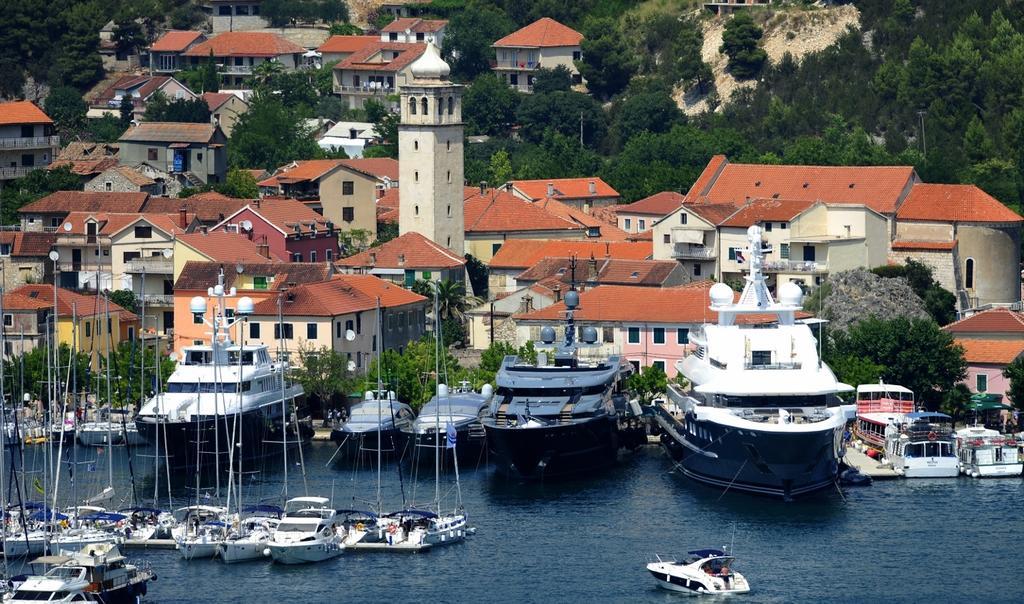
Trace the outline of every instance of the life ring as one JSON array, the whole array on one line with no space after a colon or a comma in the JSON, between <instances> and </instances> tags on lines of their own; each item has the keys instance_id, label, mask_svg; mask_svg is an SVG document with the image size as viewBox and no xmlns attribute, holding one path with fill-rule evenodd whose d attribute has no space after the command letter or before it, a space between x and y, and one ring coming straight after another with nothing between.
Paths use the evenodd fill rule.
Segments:
<instances>
[{"instance_id":1,"label":"life ring","mask_svg":"<svg viewBox=\"0 0 1024 604\"><path fill-rule=\"evenodd\" d=\"M394 524L390 524L392 525L389 525L387 530L389 534L393 534L392 535L396 533L398 529L396 525Z\"/></svg>"},{"instance_id":2,"label":"life ring","mask_svg":"<svg viewBox=\"0 0 1024 604\"><path fill-rule=\"evenodd\" d=\"M364 530L364 524L360 522L355 525L356 530L361 532L362 531Z\"/></svg>"},{"instance_id":3,"label":"life ring","mask_svg":"<svg viewBox=\"0 0 1024 604\"><path fill-rule=\"evenodd\" d=\"M932 431L928 433L928 439L931 441L936 441L938 436L936 432Z\"/></svg>"}]
</instances>

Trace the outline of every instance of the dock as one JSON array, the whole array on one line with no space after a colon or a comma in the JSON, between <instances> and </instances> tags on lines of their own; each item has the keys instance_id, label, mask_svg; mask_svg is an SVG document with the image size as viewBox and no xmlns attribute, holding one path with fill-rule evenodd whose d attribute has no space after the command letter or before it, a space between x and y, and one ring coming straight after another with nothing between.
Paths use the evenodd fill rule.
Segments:
<instances>
[{"instance_id":1,"label":"dock","mask_svg":"<svg viewBox=\"0 0 1024 604\"><path fill-rule=\"evenodd\" d=\"M847 446L845 453L844 460L847 465L868 476L875 480L895 479L900 477L892 468L891 465L881 465L878 460L870 458L862 451L852 446Z\"/></svg>"},{"instance_id":2,"label":"dock","mask_svg":"<svg viewBox=\"0 0 1024 604\"><path fill-rule=\"evenodd\" d=\"M168 549L172 550L177 548L176 542L172 539L129 539L124 541L122 546L126 549Z\"/></svg>"},{"instance_id":3,"label":"dock","mask_svg":"<svg viewBox=\"0 0 1024 604\"><path fill-rule=\"evenodd\" d=\"M393 552L414 553L428 550L433 546L430 544L412 544L405 542L390 545L385 542L358 542L345 548L357 551L382 551Z\"/></svg>"}]
</instances>

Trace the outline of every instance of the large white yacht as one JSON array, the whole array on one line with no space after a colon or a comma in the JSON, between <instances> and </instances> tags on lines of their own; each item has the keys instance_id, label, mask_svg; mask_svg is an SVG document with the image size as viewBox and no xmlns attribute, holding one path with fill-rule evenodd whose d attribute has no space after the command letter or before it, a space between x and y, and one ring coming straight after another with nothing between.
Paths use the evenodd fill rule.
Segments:
<instances>
[{"instance_id":1,"label":"large white yacht","mask_svg":"<svg viewBox=\"0 0 1024 604\"><path fill-rule=\"evenodd\" d=\"M952 418L948 415L936 412L915 412L904 414L898 423L893 423L886 427L884 451L897 474L909 478L938 478L958 476L960 466L952 429Z\"/></svg>"},{"instance_id":2,"label":"large white yacht","mask_svg":"<svg viewBox=\"0 0 1024 604\"><path fill-rule=\"evenodd\" d=\"M687 477L722 488L791 499L833 485L838 475L846 419L853 417L855 406L844 406L837 395L854 389L840 382L819 356L819 344L807 324L796 322L796 313L801 310L802 290L794 283L781 284L778 301L774 300L762 272L764 254L771 249L763 243L759 226L748 228L750 273L738 302L729 286L719 282L710 288L710 310L718 315L718 324L706 324L689 335L696 350L677 363L677 368L692 385L692 391L670 406L659 406L656 418L663 433L662 441ZM765 323L765 314L774 315L774 322Z\"/></svg>"},{"instance_id":3,"label":"large white yacht","mask_svg":"<svg viewBox=\"0 0 1024 604\"><path fill-rule=\"evenodd\" d=\"M330 499L322 497L297 497L285 502L284 514L272 536L267 543L266 552L275 562L283 564L299 564L323 561L341 555L347 544L336 510L330 507Z\"/></svg>"},{"instance_id":4,"label":"large white yacht","mask_svg":"<svg viewBox=\"0 0 1024 604\"><path fill-rule=\"evenodd\" d=\"M231 439L238 454L248 459L276 453L280 448L266 446L267 442L297 444L300 439L308 439L313 433L309 426L296 427L289 419L293 405L303 394L302 386L288 378L286 361L274 361L266 345L240 345L231 340L232 328L243 329L242 318L252 312L253 302L249 297L239 297L233 318L225 315L225 298L236 294L235 289L225 290L221 271L219 283L207 293L218 301L213 307L213 320L206 320L207 305L205 297L197 296L191 300L191 311L214 330L210 344L183 347L175 370L169 378L165 391L154 396L143 405L135 421L139 432L147 441L167 448L171 467L178 469L194 469L198 459L204 467L219 463L226 468ZM233 427L237 420L242 430Z\"/></svg>"},{"instance_id":5,"label":"large white yacht","mask_svg":"<svg viewBox=\"0 0 1024 604\"><path fill-rule=\"evenodd\" d=\"M1004 477L1021 476L1024 468L1016 439L1009 435L1004 436L999 431L979 426L969 426L955 432L961 472L972 477Z\"/></svg>"}]
</instances>

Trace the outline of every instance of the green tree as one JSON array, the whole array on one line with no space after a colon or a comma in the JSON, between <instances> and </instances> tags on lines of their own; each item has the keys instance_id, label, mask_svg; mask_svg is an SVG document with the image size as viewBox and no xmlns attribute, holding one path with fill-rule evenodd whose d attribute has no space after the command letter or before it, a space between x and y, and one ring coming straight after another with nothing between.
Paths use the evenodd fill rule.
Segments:
<instances>
[{"instance_id":1,"label":"green tree","mask_svg":"<svg viewBox=\"0 0 1024 604\"><path fill-rule=\"evenodd\" d=\"M763 36L763 30L754 23L749 11L737 11L725 26L723 33L723 42L720 48L720 52L724 52L729 58L727 67L730 73L739 79L749 79L759 75L767 59L767 54L759 45L760 41Z\"/></svg>"},{"instance_id":2,"label":"green tree","mask_svg":"<svg viewBox=\"0 0 1024 604\"><path fill-rule=\"evenodd\" d=\"M312 72L312 84L318 94L322 97L321 100L325 97L336 98L338 97L330 97L333 93L334 78L333 73L334 67L341 61L332 61L324 64L319 68Z\"/></svg>"},{"instance_id":3,"label":"green tree","mask_svg":"<svg viewBox=\"0 0 1024 604\"><path fill-rule=\"evenodd\" d=\"M99 118L89 119L85 127L89 137L95 142L108 143L116 143L126 129L119 118L108 114Z\"/></svg>"},{"instance_id":4,"label":"green tree","mask_svg":"<svg viewBox=\"0 0 1024 604\"><path fill-rule=\"evenodd\" d=\"M503 11L484 1L471 1L465 9L457 12L450 18L444 43L443 56L451 67L453 79L466 82L475 80L479 76L490 72L491 62L496 58L492 43L514 30L515 26Z\"/></svg>"},{"instance_id":5,"label":"green tree","mask_svg":"<svg viewBox=\"0 0 1024 604\"><path fill-rule=\"evenodd\" d=\"M831 364L833 359L845 357L860 358L885 368L881 376L886 382L900 384L911 389L933 410L938 407L943 395L966 376L966 364L961 347L956 344L952 336L931 320L899 318L887 321L871 317L856 324L847 331L832 332L832 340L826 360Z\"/></svg>"},{"instance_id":6,"label":"green tree","mask_svg":"<svg viewBox=\"0 0 1024 604\"><path fill-rule=\"evenodd\" d=\"M552 69L542 68L537 70L534 75L534 79L532 91L535 94L542 94L559 91L570 91L572 87L572 75L568 68L563 65L559 65Z\"/></svg>"},{"instance_id":7,"label":"green tree","mask_svg":"<svg viewBox=\"0 0 1024 604\"><path fill-rule=\"evenodd\" d=\"M263 0L261 7L261 13L263 17L269 20L272 25L278 27L290 25L294 22L313 22L317 21L332 22L347 22L349 18L348 5L342 0Z\"/></svg>"},{"instance_id":8,"label":"green tree","mask_svg":"<svg viewBox=\"0 0 1024 604\"><path fill-rule=\"evenodd\" d=\"M465 311L482 303L478 297L467 294L465 284L459 281L444 280L436 282L436 291L438 311L442 320L455 319L461 323L466 321ZM435 292L432 288L429 295L432 299Z\"/></svg>"},{"instance_id":9,"label":"green tree","mask_svg":"<svg viewBox=\"0 0 1024 604\"><path fill-rule=\"evenodd\" d=\"M151 95L146 104L146 109L143 115L143 120L156 122L165 121L165 117L167 113L170 101L164 92L158 90Z\"/></svg>"},{"instance_id":10,"label":"green tree","mask_svg":"<svg viewBox=\"0 0 1024 604\"><path fill-rule=\"evenodd\" d=\"M204 62L200 69L201 81L201 89L204 93L209 92L219 92L220 78L217 70L212 48L209 55Z\"/></svg>"},{"instance_id":11,"label":"green tree","mask_svg":"<svg viewBox=\"0 0 1024 604\"><path fill-rule=\"evenodd\" d=\"M516 113L522 96L493 74L483 74L476 78L466 89L463 98L463 118L467 125L467 132L471 134L506 135L515 121Z\"/></svg>"},{"instance_id":12,"label":"green tree","mask_svg":"<svg viewBox=\"0 0 1024 604\"><path fill-rule=\"evenodd\" d=\"M54 169L41 169L30 172L24 177L8 182L0 192L0 220L4 224L20 224L18 210L25 205L57 191L76 190L82 190L82 182L79 176L71 172L69 167L66 166Z\"/></svg>"},{"instance_id":13,"label":"green tree","mask_svg":"<svg viewBox=\"0 0 1024 604\"><path fill-rule=\"evenodd\" d=\"M576 92L556 92L542 95L529 95L521 102L517 115L523 137L530 142L540 142L548 129L578 140L582 126L584 144L596 145L603 139L606 129L606 117L600 104L590 96Z\"/></svg>"},{"instance_id":14,"label":"green tree","mask_svg":"<svg viewBox=\"0 0 1024 604\"><path fill-rule=\"evenodd\" d=\"M625 95L615 107L615 115L610 130L609 137L614 148L619 149L634 135L644 132L660 133L669 131L675 125L684 122L684 117L666 88L658 88Z\"/></svg>"},{"instance_id":15,"label":"green tree","mask_svg":"<svg viewBox=\"0 0 1024 604\"><path fill-rule=\"evenodd\" d=\"M406 402L417 410L431 398L436 390L435 368L436 348L435 341L427 336L420 340L408 343L401 355L396 350L385 350L380 357L379 370L376 362L371 364L366 377L366 383L369 388L376 388L378 373L384 386L395 392L398 399ZM460 372L458 362L444 346L439 366L450 375L456 375Z\"/></svg>"},{"instance_id":16,"label":"green tree","mask_svg":"<svg viewBox=\"0 0 1024 604\"><path fill-rule=\"evenodd\" d=\"M361 35L364 33L362 29L348 22L335 22L330 24L329 35L333 36L338 35Z\"/></svg>"},{"instance_id":17,"label":"green tree","mask_svg":"<svg viewBox=\"0 0 1024 604\"><path fill-rule=\"evenodd\" d=\"M112 40L116 46L118 53L129 54L134 54L140 49L146 46L146 38L141 25L133 19L122 21L116 23L112 36Z\"/></svg>"},{"instance_id":18,"label":"green tree","mask_svg":"<svg viewBox=\"0 0 1024 604\"><path fill-rule=\"evenodd\" d=\"M252 77L251 79L255 86L264 86L274 79L282 75L285 71L284 64L275 59L262 61L252 68Z\"/></svg>"},{"instance_id":19,"label":"green tree","mask_svg":"<svg viewBox=\"0 0 1024 604\"><path fill-rule=\"evenodd\" d=\"M1009 380L1009 387L1007 390L1007 396L1012 405L1020 411L1024 411L1024 357L1019 357L1004 368L1002 375Z\"/></svg>"},{"instance_id":20,"label":"green tree","mask_svg":"<svg viewBox=\"0 0 1024 604\"><path fill-rule=\"evenodd\" d=\"M259 196L259 189L258 184L255 178L249 171L237 168L233 168L227 173L223 187L215 187L215 190L229 197L244 199L257 199Z\"/></svg>"},{"instance_id":21,"label":"green tree","mask_svg":"<svg viewBox=\"0 0 1024 604\"><path fill-rule=\"evenodd\" d=\"M607 99L625 89L636 68L634 58L627 45L624 36L615 20L611 18L588 19L584 26L584 38L581 43L582 60L576 61L577 68L586 82L588 89L598 97Z\"/></svg>"},{"instance_id":22,"label":"green tree","mask_svg":"<svg viewBox=\"0 0 1024 604\"><path fill-rule=\"evenodd\" d=\"M131 126L131 123L134 119L134 104L131 95L125 95L122 99L119 108L119 122L123 130Z\"/></svg>"},{"instance_id":23,"label":"green tree","mask_svg":"<svg viewBox=\"0 0 1024 604\"><path fill-rule=\"evenodd\" d=\"M870 359L849 355L845 355L832 358L829 362L829 367L833 370L840 381L853 386L876 383L886 370L884 366L874 363Z\"/></svg>"},{"instance_id":24,"label":"green tree","mask_svg":"<svg viewBox=\"0 0 1024 604\"><path fill-rule=\"evenodd\" d=\"M965 417L967 406L970 402L972 394L966 385L962 383L957 383L949 390L944 395L940 407L940 411L950 415L955 425L959 418Z\"/></svg>"},{"instance_id":25,"label":"green tree","mask_svg":"<svg viewBox=\"0 0 1024 604\"><path fill-rule=\"evenodd\" d=\"M381 102L372 99L367 101L364 105L368 120L374 124L374 129L382 143L364 151L364 157L388 157L398 159L398 126L401 118L391 111Z\"/></svg>"},{"instance_id":26,"label":"green tree","mask_svg":"<svg viewBox=\"0 0 1024 604\"><path fill-rule=\"evenodd\" d=\"M335 408L345 394L353 390L357 381L350 370L347 356L326 346L316 347L308 344L300 346L298 353L299 365L293 372L294 377L303 387L304 391L316 400L321 413L330 408Z\"/></svg>"},{"instance_id":27,"label":"green tree","mask_svg":"<svg viewBox=\"0 0 1024 604\"><path fill-rule=\"evenodd\" d=\"M503 149L498 151L491 157L489 171L489 182L494 186L499 186L511 180L513 173L509 154Z\"/></svg>"},{"instance_id":28,"label":"green tree","mask_svg":"<svg viewBox=\"0 0 1024 604\"><path fill-rule=\"evenodd\" d=\"M101 79L103 75L102 61L99 54L99 41L98 31L105 23L107 18L98 2L84 2L70 6L62 12L66 16L64 32L57 45L60 50L55 55L49 79L55 82L62 82L81 90L86 89Z\"/></svg>"},{"instance_id":29,"label":"green tree","mask_svg":"<svg viewBox=\"0 0 1024 604\"><path fill-rule=\"evenodd\" d=\"M627 386L637 397L642 404L649 404L656 398L665 394L667 390L668 381L665 372L658 366L652 365L644 367L640 372L633 373L629 378L627 382Z\"/></svg>"},{"instance_id":30,"label":"green tree","mask_svg":"<svg viewBox=\"0 0 1024 604\"><path fill-rule=\"evenodd\" d=\"M259 168L270 170L294 160L314 159L321 156L321 151L303 124L301 112L287 107L272 95L255 93L251 101L249 110L240 116L233 129L228 146L230 165L241 168Z\"/></svg>"},{"instance_id":31,"label":"green tree","mask_svg":"<svg viewBox=\"0 0 1024 604\"><path fill-rule=\"evenodd\" d=\"M471 288L474 295L486 301L489 288L489 267L471 254L465 254L466 269Z\"/></svg>"},{"instance_id":32,"label":"green tree","mask_svg":"<svg viewBox=\"0 0 1024 604\"><path fill-rule=\"evenodd\" d=\"M144 352L138 344L140 340L123 341L112 350L109 357L111 382L111 391L114 407L122 408L130 404L138 404L140 388L147 393L155 392L158 371L156 365L158 359L156 351L151 347L146 347ZM100 355L98 372L94 376L95 380L93 388L98 388L100 400L106 400L106 381L108 358ZM162 390L175 367L175 362L165 355L159 355L159 364L160 387ZM140 373L143 380L140 385Z\"/></svg>"},{"instance_id":33,"label":"green tree","mask_svg":"<svg viewBox=\"0 0 1024 604\"><path fill-rule=\"evenodd\" d=\"M88 106L78 91L74 88L67 86L57 86L52 89L45 99L44 106L45 111L50 118L54 120L57 129L66 136L78 132L84 128Z\"/></svg>"},{"instance_id":34,"label":"green tree","mask_svg":"<svg viewBox=\"0 0 1024 604\"><path fill-rule=\"evenodd\" d=\"M48 368L52 366L49 347L39 346L22 355L9 357L3 361L5 374L12 384L21 384L34 400L41 400L48 404L50 399L47 392ZM75 365L74 375L77 380L69 381L72 391L81 391L90 384L89 356L81 352L75 353L73 360L69 348L65 343L57 348L65 372L70 365Z\"/></svg>"},{"instance_id":35,"label":"green tree","mask_svg":"<svg viewBox=\"0 0 1024 604\"><path fill-rule=\"evenodd\" d=\"M110 303L116 304L129 311L134 313L137 312L136 297L132 289L120 289L109 292Z\"/></svg>"}]
</instances>

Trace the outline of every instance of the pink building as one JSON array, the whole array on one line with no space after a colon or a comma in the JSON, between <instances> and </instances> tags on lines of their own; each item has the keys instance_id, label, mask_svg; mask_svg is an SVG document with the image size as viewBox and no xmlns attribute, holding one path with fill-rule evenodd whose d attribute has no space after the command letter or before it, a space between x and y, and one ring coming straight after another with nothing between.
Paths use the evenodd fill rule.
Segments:
<instances>
[{"instance_id":1,"label":"pink building","mask_svg":"<svg viewBox=\"0 0 1024 604\"><path fill-rule=\"evenodd\" d=\"M338 232L334 224L304 204L292 199L274 197L254 200L216 225L211 230L246 234L252 240L260 245L266 245L272 255L295 262L330 262L337 258L339 253Z\"/></svg>"},{"instance_id":2,"label":"pink building","mask_svg":"<svg viewBox=\"0 0 1024 604\"><path fill-rule=\"evenodd\" d=\"M1004 403L1010 404L1006 396L1009 388L1009 380L1002 375L1005 367L1024 354L1024 340L966 339L957 339L957 343L964 348L964 355L968 365L966 378L963 383L974 393L982 393L1002 396Z\"/></svg>"}]
</instances>

